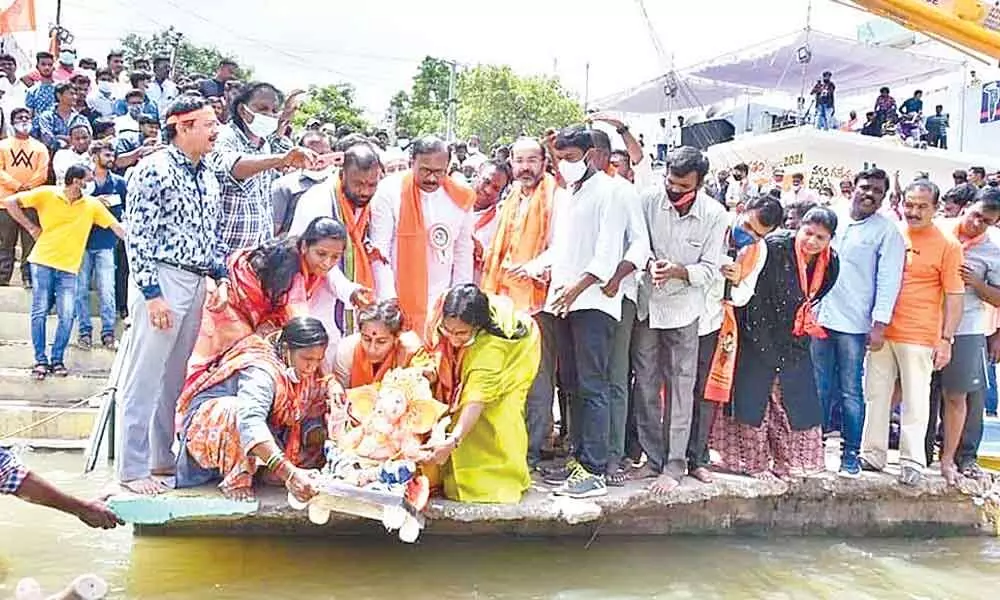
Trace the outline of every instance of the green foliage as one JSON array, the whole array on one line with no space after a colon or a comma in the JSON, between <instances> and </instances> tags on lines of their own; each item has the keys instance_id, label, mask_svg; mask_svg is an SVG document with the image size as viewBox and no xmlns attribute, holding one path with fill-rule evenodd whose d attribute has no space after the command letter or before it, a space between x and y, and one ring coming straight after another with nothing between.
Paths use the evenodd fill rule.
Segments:
<instances>
[{"instance_id":1,"label":"green foliage","mask_svg":"<svg viewBox=\"0 0 1000 600\"><path fill-rule=\"evenodd\" d=\"M371 126L363 116L363 109L356 104L355 89L351 84L341 83L323 86L310 86L308 99L302 104L293 119L293 124L299 127L304 126L306 122L314 117L324 123L332 123L339 127L346 126L357 132L368 131Z\"/></svg>"},{"instance_id":2,"label":"green foliage","mask_svg":"<svg viewBox=\"0 0 1000 600\"><path fill-rule=\"evenodd\" d=\"M422 61L414 78L410 92L400 91L391 100L390 105L397 113L397 132L414 137L429 134L444 134L446 125L451 67L449 62L428 56Z\"/></svg>"},{"instance_id":3,"label":"green foliage","mask_svg":"<svg viewBox=\"0 0 1000 600\"><path fill-rule=\"evenodd\" d=\"M125 56L126 64L130 64L135 58L142 57L149 59L161 54L169 56L176 45L174 76L199 74L211 77L216 73L221 60L226 59L235 60L239 65L237 77L244 81L252 79L253 72L251 68L239 62L233 55L225 54L213 46L199 46L186 39L183 34L170 27L147 37L131 33L121 39L121 47Z\"/></svg>"},{"instance_id":4,"label":"green foliage","mask_svg":"<svg viewBox=\"0 0 1000 600\"><path fill-rule=\"evenodd\" d=\"M458 135L463 138L473 134L480 135L484 149L498 143L509 143L522 134L539 135L548 127L561 127L584 120L582 105L555 78L535 76L531 77L519 76L506 66L482 65L459 73L456 86ZM449 62L427 56L418 69L411 90L398 92L389 103L397 116L397 130L402 137L414 137L425 134L443 134L446 129L448 90L451 66Z\"/></svg>"},{"instance_id":5,"label":"green foliage","mask_svg":"<svg viewBox=\"0 0 1000 600\"><path fill-rule=\"evenodd\" d=\"M496 144L508 144L521 135L539 136L549 127L559 128L583 121L584 113L582 106L561 84L556 78L539 76L523 77L518 75L508 66L482 65L463 72L458 81L458 134L462 139L474 134L480 136L483 148L489 148Z\"/></svg>"}]
</instances>

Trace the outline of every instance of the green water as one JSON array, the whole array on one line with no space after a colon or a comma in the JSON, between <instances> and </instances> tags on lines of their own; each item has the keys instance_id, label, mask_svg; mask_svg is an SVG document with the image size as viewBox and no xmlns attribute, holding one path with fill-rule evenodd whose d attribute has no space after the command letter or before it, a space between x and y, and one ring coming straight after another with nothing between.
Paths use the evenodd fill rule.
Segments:
<instances>
[{"instance_id":1,"label":"green water","mask_svg":"<svg viewBox=\"0 0 1000 600\"><path fill-rule=\"evenodd\" d=\"M371 539L339 538L325 541L269 538L132 538L129 529L95 533L70 517L5 497L0 499L0 600L11 598L18 579L31 575L52 591L81 573L92 572L104 577L112 587L110 598L145 599L393 599L529 599L580 600L647 599L837 599L860 600L921 599L964 600L996 598L1000 572L1000 539L894 540L868 539L622 538L600 537L587 549L584 540L450 540L427 537L415 546L402 545L393 536ZM30 454L24 457L31 467L65 489L84 495L97 493L109 479L107 471L86 479L80 477L81 456L66 454Z\"/></svg>"}]
</instances>

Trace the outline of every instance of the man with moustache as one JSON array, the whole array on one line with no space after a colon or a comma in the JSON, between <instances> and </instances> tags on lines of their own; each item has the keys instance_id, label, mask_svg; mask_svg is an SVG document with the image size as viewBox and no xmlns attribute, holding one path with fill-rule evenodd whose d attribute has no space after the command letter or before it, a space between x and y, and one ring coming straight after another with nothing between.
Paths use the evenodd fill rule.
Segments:
<instances>
[{"instance_id":1,"label":"man with moustache","mask_svg":"<svg viewBox=\"0 0 1000 600\"><path fill-rule=\"evenodd\" d=\"M551 244L557 207L567 205L570 193L557 185L554 177L545 172L545 153L540 142L534 138L524 137L515 141L511 149L510 163L513 171L514 181L499 210L497 231L486 252L480 286L487 293L504 295L512 299L517 310L533 315L541 331L542 357L538 373L527 397L526 415L529 439L528 462L531 467L536 467L553 428L553 404L555 385L557 348L555 336L555 316L542 311L548 289L548 280L544 275L547 265L543 256ZM567 416L563 410L564 423Z\"/></svg>"},{"instance_id":2,"label":"man with moustache","mask_svg":"<svg viewBox=\"0 0 1000 600\"><path fill-rule=\"evenodd\" d=\"M186 367L198 335L203 309L220 311L228 304L227 248L222 238L222 212L218 181L204 162L218 135L218 122L214 111L204 98L181 96L167 111L164 132L168 147L141 160L132 176L126 203L126 222L130 224L126 245L131 278L129 299L133 322L122 375L121 402L122 451L118 464L118 479L125 488L137 494L154 495L165 491L165 485L152 477L173 474L175 461L172 451L176 402L186 375Z\"/></svg>"},{"instance_id":3,"label":"man with moustache","mask_svg":"<svg viewBox=\"0 0 1000 600\"><path fill-rule=\"evenodd\" d=\"M818 321L827 331L829 337L813 339L811 349L817 386L824 413L824 431L829 433L839 428L843 441L840 475L851 478L859 477L861 472L859 458L862 430L865 420L865 401L863 391L864 362L867 350L880 351L885 343L885 331L891 319L900 288L906 249L896 224L879 211L889 187L888 175L882 169L872 168L855 175L851 205L847 210L837 211L838 229L831 245L841 258L840 274L834 286L821 302L818 311ZM843 412L841 420L833 417L838 408Z\"/></svg>"},{"instance_id":4,"label":"man with moustache","mask_svg":"<svg viewBox=\"0 0 1000 600\"><path fill-rule=\"evenodd\" d=\"M473 212L475 219L475 225L473 233L474 253L474 282L478 285L481 279L486 250L490 247L491 242L497 231L500 220L498 216L498 204L500 200L500 195L507 187L511 178L510 167L504 162L491 159L483 162L479 165L473 186L476 193L476 199Z\"/></svg>"},{"instance_id":5,"label":"man with moustache","mask_svg":"<svg viewBox=\"0 0 1000 600\"><path fill-rule=\"evenodd\" d=\"M316 168L322 166L318 164L313 169L298 169L283 175L273 182L271 191L272 199L272 211L275 227L275 235L282 235L288 233L294 219L298 203L311 188L327 180L333 171L332 167ZM317 130L306 130L299 140L299 145L310 149L319 157L327 155L332 151L329 139L325 134Z\"/></svg>"},{"instance_id":6,"label":"man with moustache","mask_svg":"<svg viewBox=\"0 0 1000 600\"><path fill-rule=\"evenodd\" d=\"M387 260L377 260L372 264L378 299L398 298L400 306L412 329L423 337L426 319L438 298L454 285L473 282L473 247L472 234L475 222L472 214L475 192L448 176L451 154L447 143L436 136L426 136L415 140L410 145L411 158L409 171L381 180L372 200L370 234L374 250Z\"/></svg>"},{"instance_id":7,"label":"man with moustache","mask_svg":"<svg viewBox=\"0 0 1000 600\"><path fill-rule=\"evenodd\" d=\"M889 425L894 384L898 377L902 393L900 424L900 483L911 486L919 484L926 461L924 442L929 416L929 401L932 371L944 368L951 360L955 334L961 320L965 287L960 273L963 261L962 245L949 233L941 230L933 221L940 202L940 192L936 185L925 178L910 183L904 191L903 209L906 222L902 232L906 249L901 288L890 321L885 329L883 346L869 353L865 371L866 412L862 440L861 469L881 471L886 467L889 442Z\"/></svg>"},{"instance_id":8,"label":"man with moustache","mask_svg":"<svg viewBox=\"0 0 1000 600\"><path fill-rule=\"evenodd\" d=\"M382 170L377 152L368 142L362 142L348 147L344 154L344 162L338 174L329 178L326 183L314 186L304 194L298 203L288 233L292 235L301 235L316 217L331 217L343 223L348 233L348 243L340 265L341 269L348 279L361 285L367 289L374 289L375 282L373 264L385 261L374 247L369 236L372 209L371 202L381 178ZM337 319L345 335L354 331L354 320L350 307L338 302L336 311L346 311L342 318L338 315Z\"/></svg>"}]
</instances>

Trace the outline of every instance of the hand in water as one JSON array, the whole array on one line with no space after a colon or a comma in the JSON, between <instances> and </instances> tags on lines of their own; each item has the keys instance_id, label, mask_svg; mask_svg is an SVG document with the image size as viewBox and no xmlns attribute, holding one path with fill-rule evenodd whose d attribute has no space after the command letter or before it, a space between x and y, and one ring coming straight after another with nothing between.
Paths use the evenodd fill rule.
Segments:
<instances>
[{"instance_id":1,"label":"hand in water","mask_svg":"<svg viewBox=\"0 0 1000 600\"><path fill-rule=\"evenodd\" d=\"M120 525L124 525L124 521L119 517L105 504L99 501L85 502L75 514L83 523L93 528L112 529Z\"/></svg>"}]
</instances>

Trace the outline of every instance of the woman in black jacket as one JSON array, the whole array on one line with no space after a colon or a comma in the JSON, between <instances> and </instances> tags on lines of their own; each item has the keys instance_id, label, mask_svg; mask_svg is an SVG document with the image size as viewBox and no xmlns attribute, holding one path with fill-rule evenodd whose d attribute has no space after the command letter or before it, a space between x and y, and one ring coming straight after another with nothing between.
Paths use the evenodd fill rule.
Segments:
<instances>
[{"instance_id":1,"label":"woman in black jacket","mask_svg":"<svg viewBox=\"0 0 1000 600\"><path fill-rule=\"evenodd\" d=\"M717 420L713 433L713 446L722 456L720 467L729 471L764 478L808 475L825 469L821 426L822 410L815 383L809 348L811 338L827 335L815 320L816 303L833 287L839 272L839 259L829 245L837 229L837 216L828 209L820 207L806 212L797 231L781 230L766 238L767 258L750 303L736 311L739 339L731 414Z\"/></svg>"}]
</instances>

